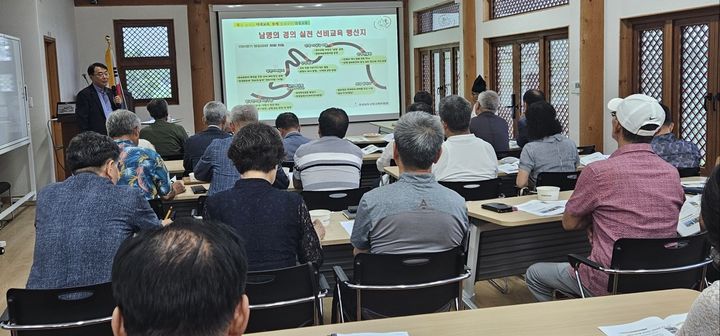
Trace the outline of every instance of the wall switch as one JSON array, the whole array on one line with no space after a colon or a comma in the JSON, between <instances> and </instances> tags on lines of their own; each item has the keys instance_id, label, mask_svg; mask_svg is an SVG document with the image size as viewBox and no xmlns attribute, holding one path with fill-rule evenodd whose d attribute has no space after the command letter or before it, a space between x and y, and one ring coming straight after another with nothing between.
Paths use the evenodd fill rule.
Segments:
<instances>
[{"instance_id":1,"label":"wall switch","mask_svg":"<svg viewBox=\"0 0 720 336\"><path fill-rule=\"evenodd\" d=\"M577 81L570 83L570 93L573 94L580 94L580 83Z\"/></svg>"}]
</instances>

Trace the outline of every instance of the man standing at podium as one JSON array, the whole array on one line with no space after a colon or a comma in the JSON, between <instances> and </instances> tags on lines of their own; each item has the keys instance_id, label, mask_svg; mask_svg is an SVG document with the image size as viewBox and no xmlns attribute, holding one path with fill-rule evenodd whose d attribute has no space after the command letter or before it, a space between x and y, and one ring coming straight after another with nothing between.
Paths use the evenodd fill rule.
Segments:
<instances>
[{"instance_id":1,"label":"man standing at podium","mask_svg":"<svg viewBox=\"0 0 720 336\"><path fill-rule=\"evenodd\" d=\"M77 94L76 103L76 114L80 132L93 131L104 135L108 134L105 126L107 118L112 111L120 108L121 100L120 96L113 96L112 92L107 86L109 78L108 68L103 63L94 63L88 67L87 73L91 77L92 83Z\"/></svg>"}]
</instances>

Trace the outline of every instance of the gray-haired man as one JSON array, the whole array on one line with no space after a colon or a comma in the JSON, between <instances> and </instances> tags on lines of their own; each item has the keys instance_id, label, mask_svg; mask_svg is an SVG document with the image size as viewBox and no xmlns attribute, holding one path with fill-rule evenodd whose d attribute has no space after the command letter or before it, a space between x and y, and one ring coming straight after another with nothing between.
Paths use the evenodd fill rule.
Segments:
<instances>
[{"instance_id":1,"label":"gray-haired man","mask_svg":"<svg viewBox=\"0 0 720 336\"><path fill-rule=\"evenodd\" d=\"M207 127L204 131L197 133L186 140L184 146L184 154L183 165L186 173L192 172L195 166L199 161L206 149L213 140L227 138L232 136L223 130L226 122L226 116L228 112L226 107L222 102L216 101L209 101L203 108L203 120Z\"/></svg>"},{"instance_id":2,"label":"gray-haired man","mask_svg":"<svg viewBox=\"0 0 720 336\"><path fill-rule=\"evenodd\" d=\"M203 181L209 181L211 185L207 196L232 188L241 176L228 156L228 151L232 141L232 137L213 140L206 149L201 158L194 168L194 173L196 178ZM227 127L232 133L236 133L243 127L249 124L258 122L258 112L254 105L239 105L232 108L227 118ZM277 176L273 186L280 189L286 189L289 185L289 179L280 166L277 167Z\"/></svg>"},{"instance_id":3,"label":"gray-haired man","mask_svg":"<svg viewBox=\"0 0 720 336\"><path fill-rule=\"evenodd\" d=\"M443 137L443 129L439 121L431 115L421 112L406 113L397 123L394 134L395 144L393 156L400 170L400 176L397 182L373 190L365 194L360 202L351 238L355 253L420 253L444 251L461 245L468 226L467 210L464 199L455 192L438 184L431 172L431 165L438 161L442 151Z\"/></svg>"}]
</instances>

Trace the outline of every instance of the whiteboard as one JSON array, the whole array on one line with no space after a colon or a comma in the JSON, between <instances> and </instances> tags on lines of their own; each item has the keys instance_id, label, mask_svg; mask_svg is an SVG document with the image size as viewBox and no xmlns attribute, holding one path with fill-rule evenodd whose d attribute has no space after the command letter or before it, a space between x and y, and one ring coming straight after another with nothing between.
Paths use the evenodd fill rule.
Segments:
<instances>
[{"instance_id":1,"label":"whiteboard","mask_svg":"<svg viewBox=\"0 0 720 336\"><path fill-rule=\"evenodd\" d=\"M2 34L0 34L0 151L9 147L26 142L29 138L27 120L28 122L27 106L25 98L25 93L20 42L17 38Z\"/></svg>"}]
</instances>

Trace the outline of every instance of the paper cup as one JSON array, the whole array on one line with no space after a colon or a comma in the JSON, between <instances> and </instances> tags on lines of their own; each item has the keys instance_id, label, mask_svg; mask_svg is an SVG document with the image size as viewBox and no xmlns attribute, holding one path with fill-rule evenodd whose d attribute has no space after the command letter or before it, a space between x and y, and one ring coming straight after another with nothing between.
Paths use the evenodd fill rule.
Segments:
<instances>
[{"instance_id":1,"label":"paper cup","mask_svg":"<svg viewBox=\"0 0 720 336\"><path fill-rule=\"evenodd\" d=\"M190 174L189 172L189 177L191 181L197 180L195 179L195 175L192 171Z\"/></svg>"},{"instance_id":2,"label":"paper cup","mask_svg":"<svg viewBox=\"0 0 720 336\"><path fill-rule=\"evenodd\" d=\"M318 210L313 210L309 211L311 218L313 222L318 218L321 222L323 226L328 226L330 222L330 217L331 211L322 209L316 209Z\"/></svg>"},{"instance_id":3,"label":"paper cup","mask_svg":"<svg viewBox=\"0 0 720 336\"><path fill-rule=\"evenodd\" d=\"M559 199L559 195L560 189L559 187L551 186L542 186L536 188L538 199L538 200L545 201L555 201Z\"/></svg>"}]
</instances>

